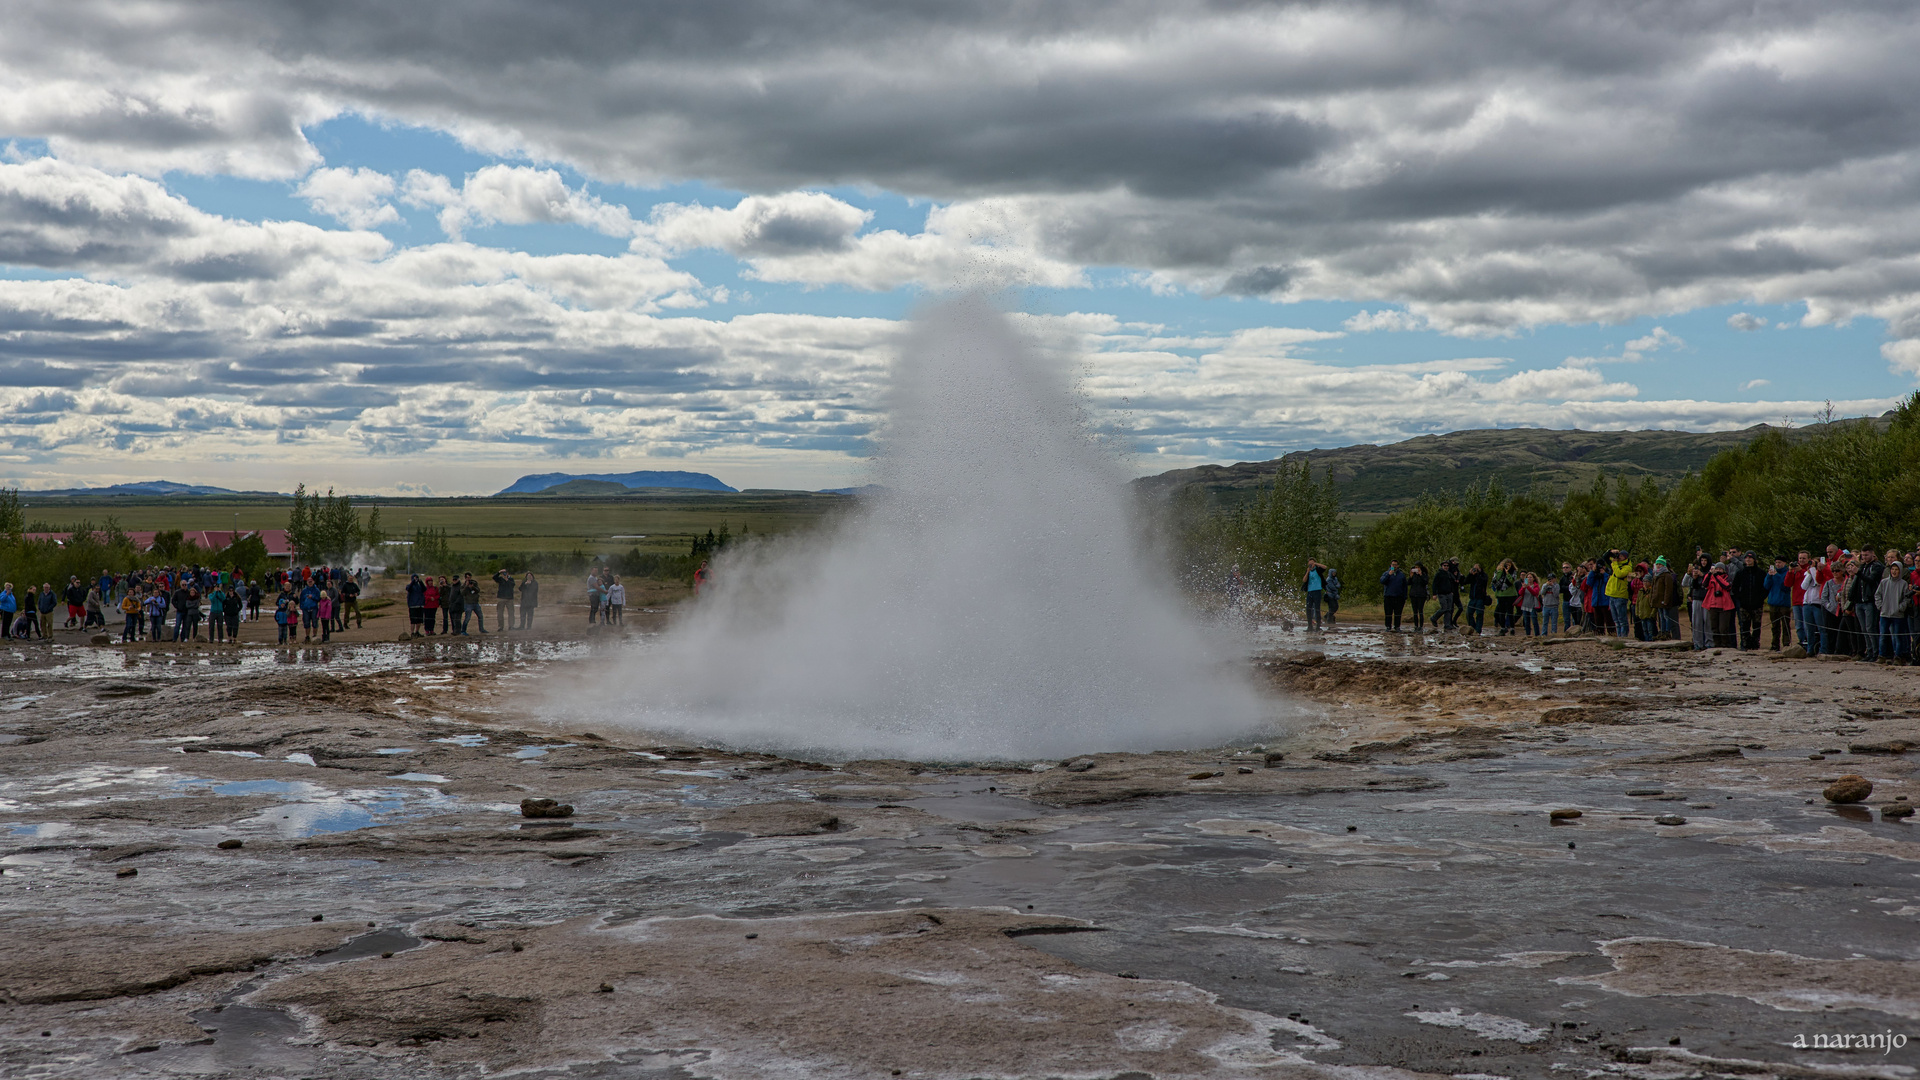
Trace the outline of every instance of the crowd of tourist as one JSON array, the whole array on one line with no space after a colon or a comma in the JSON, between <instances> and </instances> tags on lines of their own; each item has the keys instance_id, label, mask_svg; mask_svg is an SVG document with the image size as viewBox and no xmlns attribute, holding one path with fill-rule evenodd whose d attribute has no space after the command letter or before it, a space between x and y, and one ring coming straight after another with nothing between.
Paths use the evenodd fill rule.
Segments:
<instances>
[{"instance_id":1,"label":"crowd of tourist","mask_svg":"<svg viewBox=\"0 0 1920 1080\"><path fill-rule=\"evenodd\" d=\"M404 594L412 636L487 634L483 587L472 573L439 576L412 574ZM495 632L532 629L539 602L539 581L530 570L518 581L513 573L503 568L492 574Z\"/></svg>"},{"instance_id":2,"label":"crowd of tourist","mask_svg":"<svg viewBox=\"0 0 1920 1080\"><path fill-rule=\"evenodd\" d=\"M1717 558L1701 550L1678 572L1661 556L1645 562L1617 549L1580 563L1562 562L1557 573L1521 570L1511 558L1500 561L1490 574L1482 564L1449 559L1430 569L1419 561L1404 569L1396 560L1380 576L1386 630L1400 631L1410 608L1412 631L1483 633L1491 609L1495 635L1597 634L1644 641L1679 640L1684 616L1690 648L1782 651L1797 647L1810 656L1829 654L1890 663L1920 663L1920 605L1920 552L1853 550L1829 545L1820 557L1806 551L1766 558L1756 552L1730 549ZM1308 627L1321 628L1320 605L1338 594L1336 572L1310 561L1306 582Z\"/></svg>"},{"instance_id":3,"label":"crowd of tourist","mask_svg":"<svg viewBox=\"0 0 1920 1080\"><path fill-rule=\"evenodd\" d=\"M73 577L63 588L47 583L17 591L12 583L0 584L0 632L14 639L50 639L56 628L107 631L112 614L124 617L121 642L240 642L243 625L271 617L279 645L330 641L335 632L364 625L360 599L372 576L368 570L314 565L275 570L253 579L233 571L194 566L146 568L119 575L104 571L91 583ZM540 600L540 583L531 571L518 575L503 568L491 575L491 590L471 573L445 575L411 574L404 590L412 637L488 635L485 609L490 601L494 609L494 632L532 630ZM589 625L623 625L627 588L609 568L594 567L586 580Z\"/></svg>"},{"instance_id":4,"label":"crowd of tourist","mask_svg":"<svg viewBox=\"0 0 1920 1080\"><path fill-rule=\"evenodd\" d=\"M263 604L272 596L278 640L285 644L304 631L307 640L328 640L333 632L345 629L349 619L362 625L359 598L371 576L365 568L306 566L276 570L252 579L232 571L193 565L143 568L122 575L103 571L90 583L73 576L63 588L46 582L17 592L11 582L0 584L0 632L13 639L51 638L55 628L107 631L110 613L122 617L121 642L201 640L202 624L209 642L239 642L243 623L261 620Z\"/></svg>"}]
</instances>

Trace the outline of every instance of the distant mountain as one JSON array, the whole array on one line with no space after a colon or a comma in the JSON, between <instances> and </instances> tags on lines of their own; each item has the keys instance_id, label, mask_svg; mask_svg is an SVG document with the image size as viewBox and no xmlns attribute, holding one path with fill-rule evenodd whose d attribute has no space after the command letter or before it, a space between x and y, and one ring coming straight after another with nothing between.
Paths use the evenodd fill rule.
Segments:
<instances>
[{"instance_id":1,"label":"distant mountain","mask_svg":"<svg viewBox=\"0 0 1920 1080\"><path fill-rule=\"evenodd\" d=\"M1557 495L1576 487L1587 487L1601 473L1635 482L1648 475L1664 485L1704 466L1717 452L1742 445L1775 428L1759 425L1738 431L1706 433L1655 430L1619 432L1531 429L1481 429L1418 437L1397 443L1299 451L1269 461L1205 466L1173 471L1133 481L1138 489L1162 495L1195 484L1228 504L1253 497L1283 462L1311 461L1316 478L1331 470L1347 511L1378 512L1402 509L1426 492L1456 492L1494 480L1511 492L1541 485ZM1784 429L1790 437L1818 430L1816 426Z\"/></svg>"},{"instance_id":2,"label":"distant mountain","mask_svg":"<svg viewBox=\"0 0 1920 1080\"><path fill-rule=\"evenodd\" d=\"M821 489L816 493L853 496L873 496L881 494L886 490L882 485L874 484L868 484L859 486L829 489Z\"/></svg>"},{"instance_id":3,"label":"distant mountain","mask_svg":"<svg viewBox=\"0 0 1920 1080\"><path fill-rule=\"evenodd\" d=\"M632 490L625 485L616 482L583 478L576 478L533 493L543 497L590 497L620 495Z\"/></svg>"},{"instance_id":4,"label":"distant mountain","mask_svg":"<svg viewBox=\"0 0 1920 1080\"><path fill-rule=\"evenodd\" d=\"M219 487L186 484L159 480L153 481L116 484L107 486L23 491L22 495L49 496L111 496L118 495L141 496L208 495L235 495L244 493ZM246 494L263 494L256 492L247 492Z\"/></svg>"},{"instance_id":5,"label":"distant mountain","mask_svg":"<svg viewBox=\"0 0 1920 1080\"><path fill-rule=\"evenodd\" d=\"M620 474L577 474L555 473L524 476L497 494L535 494L576 481L596 481L614 484L626 489L647 488L662 488L699 490L732 493L736 490L708 474L682 471L639 471ZM594 494L619 494L617 490L609 488Z\"/></svg>"}]
</instances>

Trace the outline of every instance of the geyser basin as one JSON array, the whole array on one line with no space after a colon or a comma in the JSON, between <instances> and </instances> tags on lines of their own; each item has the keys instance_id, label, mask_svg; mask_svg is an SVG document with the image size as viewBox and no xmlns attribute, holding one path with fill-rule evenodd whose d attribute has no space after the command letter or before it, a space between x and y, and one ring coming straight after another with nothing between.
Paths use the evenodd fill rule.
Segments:
<instances>
[{"instance_id":1,"label":"geyser basin","mask_svg":"<svg viewBox=\"0 0 1920 1080\"><path fill-rule=\"evenodd\" d=\"M1261 727L1266 710L1236 669L1234 644L1202 627L1135 547L1122 470L1089 434L1059 362L1034 349L986 300L967 298L936 306L918 320L895 365L877 472L880 493L825 537L730 552L715 568L714 583L666 639L617 679L587 688L566 703L566 711L706 742L825 757L880 756L978 760L1035 758L1092 751L1214 745Z\"/></svg>"}]
</instances>

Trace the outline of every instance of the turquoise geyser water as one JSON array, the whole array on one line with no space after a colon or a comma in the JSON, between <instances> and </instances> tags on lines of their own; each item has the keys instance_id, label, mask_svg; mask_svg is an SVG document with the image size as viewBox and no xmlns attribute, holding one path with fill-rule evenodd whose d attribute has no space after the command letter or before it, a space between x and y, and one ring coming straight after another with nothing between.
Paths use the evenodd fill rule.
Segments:
<instances>
[{"instance_id":1,"label":"turquoise geyser water","mask_svg":"<svg viewBox=\"0 0 1920 1080\"><path fill-rule=\"evenodd\" d=\"M827 536L730 552L715 568L714 583L662 643L645 649L615 676L575 689L556 709L697 741L820 757L878 756L940 760L1030 759L1106 750L1140 750L1214 745L1264 727L1273 706L1258 699L1235 662L1239 648L1197 623L1162 576L1136 550L1123 471L1088 433L1061 365L1031 346L990 303L971 297L941 305L919 319L896 361L876 477L882 490Z\"/></svg>"}]
</instances>

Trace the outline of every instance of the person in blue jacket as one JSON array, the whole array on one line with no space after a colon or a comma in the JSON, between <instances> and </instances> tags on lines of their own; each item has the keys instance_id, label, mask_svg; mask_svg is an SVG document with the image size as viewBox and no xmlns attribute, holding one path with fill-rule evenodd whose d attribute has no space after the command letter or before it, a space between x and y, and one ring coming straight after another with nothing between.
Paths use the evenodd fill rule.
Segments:
<instances>
[{"instance_id":1,"label":"person in blue jacket","mask_svg":"<svg viewBox=\"0 0 1920 1080\"><path fill-rule=\"evenodd\" d=\"M1390 631L1399 631L1402 614L1407 597L1408 585L1407 575L1402 571L1399 562L1395 559L1380 577L1384 606L1384 628Z\"/></svg>"},{"instance_id":2,"label":"person in blue jacket","mask_svg":"<svg viewBox=\"0 0 1920 1080\"><path fill-rule=\"evenodd\" d=\"M319 603L321 591L317 583L309 582L300 593L299 602L303 635L303 642L311 642L313 635L319 624Z\"/></svg>"},{"instance_id":3,"label":"person in blue jacket","mask_svg":"<svg viewBox=\"0 0 1920 1080\"><path fill-rule=\"evenodd\" d=\"M1769 619L1770 633L1770 651L1780 652L1784 642L1791 643L1793 631L1792 626L1791 588L1789 563L1785 557L1776 555L1771 572L1767 574L1764 584L1766 591L1765 603Z\"/></svg>"}]
</instances>

